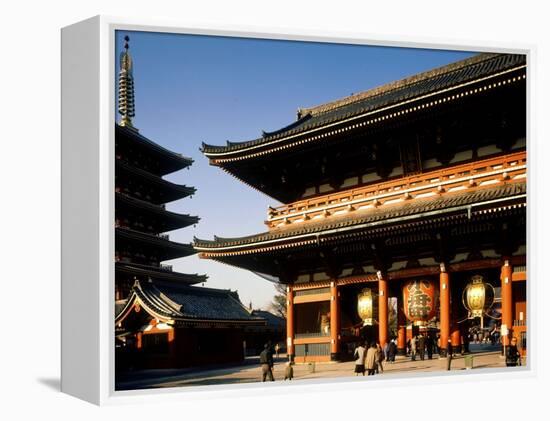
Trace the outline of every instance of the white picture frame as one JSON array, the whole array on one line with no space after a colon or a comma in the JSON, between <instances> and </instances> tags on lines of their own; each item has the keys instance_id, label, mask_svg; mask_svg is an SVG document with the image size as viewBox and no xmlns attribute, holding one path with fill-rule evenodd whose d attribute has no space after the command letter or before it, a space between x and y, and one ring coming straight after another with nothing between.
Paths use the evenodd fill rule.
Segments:
<instances>
[{"instance_id":1,"label":"white picture frame","mask_svg":"<svg viewBox=\"0 0 550 421\"><path fill-rule=\"evenodd\" d=\"M272 27L258 33L256 28L230 27L190 27L174 22L97 16L62 29L62 368L61 391L98 405L138 402L144 399L158 401L219 397L262 396L269 386L270 393L285 394L301 391L324 391L374 387L372 383L359 383L352 378L332 380L305 381L290 386L285 384L268 385L254 384L128 391L114 391L114 188L115 58L114 38L117 30L181 33L360 44L516 53L527 54L528 73L535 53L534 46L478 43L460 44L446 39L436 43L422 39L374 37L366 39L360 34L337 34L302 31L282 34ZM535 375L537 366L537 338L531 333L535 331L536 313L532 299L536 287L529 281L527 288L530 325L528 336L531 351L528 369L511 373L499 371L450 376L439 373L430 374L430 378L445 376L444 382L475 382L481 380L523 378ZM428 376L413 375L406 378L384 380L384 386L413 385L424 383ZM530 146L532 78L527 77L528 101L527 141ZM528 256L528 268L532 257L531 252Z\"/></svg>"}]
</instances>

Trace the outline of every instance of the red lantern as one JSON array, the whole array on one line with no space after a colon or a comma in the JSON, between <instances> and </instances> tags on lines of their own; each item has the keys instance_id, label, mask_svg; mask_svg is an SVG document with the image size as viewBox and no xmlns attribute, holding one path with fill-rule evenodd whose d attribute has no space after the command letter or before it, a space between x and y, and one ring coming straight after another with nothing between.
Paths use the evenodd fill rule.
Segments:
<instances>
[{"instance_id":1,"label":"red lantern","mask_svg":"<svg viewBox=\"0 0 550 421\"><path fill-rule=\"evenodd\" d=\"M427 280L416 280L405 283L403 287L403 294L404 312L408 320L409 320L418 324L422 324L429 321L435 317L437 313L437 293L434 282Z\"/></svg>"}]
</instances>

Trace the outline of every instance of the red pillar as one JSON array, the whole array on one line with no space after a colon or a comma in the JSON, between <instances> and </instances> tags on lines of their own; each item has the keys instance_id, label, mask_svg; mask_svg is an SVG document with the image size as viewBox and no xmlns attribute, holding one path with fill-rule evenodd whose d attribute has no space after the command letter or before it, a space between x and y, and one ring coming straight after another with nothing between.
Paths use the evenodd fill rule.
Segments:
<instances>
[{"instance_id":1,"label":"red pillar","mask_svg":"<svg viewBox=\"0 0 550 421\"><path fill-rule=\"evenodd\" d=\"M450 280L449 275L446 271L445 265L441 263L440 268L441 269L440 276L440 356L445 356L448 339L450 335Z\"/></svg>"},{"instance_id":2,"label":"red pillar","mask_svg":"<svg viewBox=\"0 0 550 421\"><path fill-rule=\"evenodd\" d=\"M330 306L330 322L331 344L331 353L330 357L331 361L338 361L340 358L339 352L340 332L340 316L339 295L338 288L335 281L331 281L330 286L331 297Z\"/></svg>"},{"instance_id":3,"label":"red pillar","mask_svg":"<svg viewBox=\"0 0 550 421\"><path fill-rule=\"evenodd\" d=\"M402 290L400 286L399 290L397 306L397 322L398 328L397 345L397 349L398 355L406 355L406 318L404 310L404 303L403 299Z\"/></svg>"},{"instance_id":4,"label":"red pillar","mask_svg":"<svg viewBox=\"0 0 550 421\"><path fill-rule=\"evenodd\" d=\"M503 344L507 346L509 345L509 340L512 336L513 318L512 301L513 303L512 294L512 268L509 263L509 259L505 259L501 271L501 288L502 324L507 326L509 333L507 337L503 337Z\"/></svg>"},{"instance_id":5,"label":"red pillar","mask_svg":"<svg viewBox=\"0 0 550 421\"><path fill-rule=\"evenodd\" d=\"M287 287L287 322L286 320L287 328L287 354L290 361L294 361L294 317L293 288L290 284Z\"/></svg>"},{"instance_id":6,"label":"red pillar","mask_svg":"<svg viewBox=\"0 0 550 421\"><path fill-rule=\"evenodd\" d=\"M387 280L383 277L380 271L377 273L378 277L378 292L379 328L379 342L381 347L384 347L388 340L388 285Z\"/></svg>"},{"instance_id":7,"label":"red pillar","mask_svg":"<svg viewBox=\"0 0 550 421\"><path fill-rule=\"evenodd\" d=\"M451 306L452 308L451 313L452 317L451 326L451 342L453 353L458 354L462 353L462 341L460 329L458 321L458 302L459 302L458 298L453 299L451 298Z\"/></svg>"}]
</instances>

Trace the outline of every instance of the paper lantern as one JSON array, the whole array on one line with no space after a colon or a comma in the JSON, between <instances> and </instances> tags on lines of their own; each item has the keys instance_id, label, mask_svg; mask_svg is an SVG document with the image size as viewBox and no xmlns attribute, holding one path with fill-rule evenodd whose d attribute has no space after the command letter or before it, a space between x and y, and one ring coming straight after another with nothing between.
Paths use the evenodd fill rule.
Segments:
<instances>
[{"instance_id":1,"label":"paper lantern","mask_svg":"<svg viewBox=\"0 0 550 421\"><path fill-rule=\"evenodd\" d=\"M473 318L480 317L483 325L483 317L493 304L494 300L494 289L491 284L484 282L483 277L476 274L466 286L463 292L463 305L468 311L468 317Z\"/></svg>"},{"instance_id":2,"label":"paper lantern","mask_svg":"<svg viewBox=\"0 0 550 421\"><path fill-rule=\"evenodd\" d=\"M363 321L363 326L372 326L374 323L375 314L377 307L377 301L376 297L372 292L371 288L364 288L358 295L357 311L360 317Z\"/></svg>"},{"instance_id":3,"label":"paper lantern","mask_svg":"<svg viewBox=\"0 0 550 421\"><path fill-rule=\"evenodd\" d=\"M403 294L404 312L407 319L418 325L423 324L434 318L437 312L437 292L434 283L428 280L416 280L405 283L402 290Z\"/></svg>"}]
</instances>

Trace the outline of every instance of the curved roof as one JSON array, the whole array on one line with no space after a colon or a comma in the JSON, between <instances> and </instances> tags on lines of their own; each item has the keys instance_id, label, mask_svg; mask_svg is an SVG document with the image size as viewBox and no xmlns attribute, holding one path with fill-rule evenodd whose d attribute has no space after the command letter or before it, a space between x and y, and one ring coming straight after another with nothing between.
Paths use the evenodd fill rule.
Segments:
<instances>
[{"instance_id":1,"label":"curved roof","mask_svg":"<svg viewBox=\"0 0 550 421\"><path fill-rule=\"evenodd\" d=\"M152 141L138 132L137 129L121 126L119 124L115 124L115 135L118 140L126 139L134 143L133 145L146 149L148 154L152 156L156 156L162 164L162 174L158 175L165 175L192 165L193 159L182 155L169 150Z\"/></svg>"},{"instance_id":2,"label":"curved roof","mask_svg":"<svg viewBox=\"0 0 550 421\"><path fill-rule=\"evenodd\" d=\"M169 270L165 270L159 267L154 266L131 263L116 262L115 269L118 272L122 272L139 277L150 278L154 280L160 280L169 281L180 284L182 283L189 285L206 282L208 278L208 275L188 274L182 273Z\"/></svg>"},{"instance_id":3,"label":"curved roof","mask_svg":"<svg viewBox=\"0 0 550 421\"><path fill-rule=\"evenodd\" d=\"M119 171L127 173L133 177L155 187L159 191L163 192L166 197L165 202L172 201L192 195L196 193L196 188L184 185L176 184L162 178L152 173L143 170L128 163L121 159L116 159L116 171Z\"/></svg>"},{"instance_id":4,"label":"curved roof","mask_svg":"<svg viewBox=\"0 0 550 421\"><path fill-rule=\"evenodd\" d=\"M238 299L235 292L228 290L176 285L165 282L154 282L150 280L143 282L136 280L131 293L123 308L119 310L115 323L119 323L126 317L133 307L137 300L151 316L165 321L169 320L180 321L197 321L243 323L250 323L263 325L267 322L263 318L251 315Z\"/></svg>"},{"instance_id":5,"label":"curved roof","mask_svg":"<svg viewBox=\"0 0 550 421\"><path fill-rule=\"evenodd\" d=\"M216 237L212 240L205 240L194 238L193 245L198 252L211 253L239 250L262 246L271 246L284 242L300 239L300 242L309 238L312 242L318 236L328 231L339 230L348 230L369 226L376 227L390 224L406 219L427 217L431 214L442 211L451 212L457 211L462 212L469 206L502 199L512 201L516 199L524 200L526 192L526 182L515 182L495 187L480 188L473 191L457 193L450 193L434 198L422 198L381 207L366 212L356 211L349 213L344 216L334 216L327 220L304 222L298 227L285 227L254 235L236 238L226 238Z\"/></svg>"},{"instance_id":6,"label":"curved roof","mask_svg":"<svg viewBox=\"0 0 550 421\"><path fill-rule=\"evenodd\" d=\"M162 237L151 234L141 232L125 227L116 227L115 231L116 237L116 242L123 240L148 247L154 247L157 252L161 256L161 260L170 260L178 257L182 257L192 255L196 253L191 244L185 244L171 241Z\"/></svg>"},{"instance_id":7,"label":"curved roof","mask_svg":"<svg viewBox=\"0 0 550 421\"><path fill-rule=\"evenodd\" d=\"M242 142L229 142L224 146L216 146L203 143L201 150L207 156L211 158L222 157L226 155L232 155L252 147L257 147L314 129L319 128L356 116L372 112L407 101L418 99L428 95L444 91L451 88L478 81L526 66L526 56L518 54L503 54L483 53L467 59L425 72L354 95L318 106L309 108L304 108L299 111L298 120L278 130L268 133L264 132L262 137L253 140Z\"/></svg>"},{"instance_id":8,"label":"curved roof","mask_svg":"<svg viewBox=\"0 0 550 421\"><path fill-rule=\"evenodd\" d=\"M162 207L130 196L124 193L116 192L115 197L117 205L116 211L121 211L125 206L146 215L155 215L163 219L165 231L168 231L189 226L198 223L201 217L182 214L169 211Z\"/></svg>"}]
</instances>

